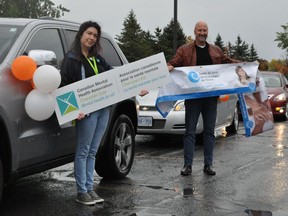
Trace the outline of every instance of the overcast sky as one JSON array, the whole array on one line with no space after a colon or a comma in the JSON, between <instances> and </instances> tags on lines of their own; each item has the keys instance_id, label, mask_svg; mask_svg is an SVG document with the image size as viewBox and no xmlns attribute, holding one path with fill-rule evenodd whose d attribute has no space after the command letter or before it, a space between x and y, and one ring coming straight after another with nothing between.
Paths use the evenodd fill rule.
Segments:
<instances>
[{"instance_id":1,"label":"overcast sky","mask_svg":"<svg viewBox=\"0 0 288 216\"><path fill-rule=\"evenodd\" d=\"M194 38L193 30L196 22L202 19L208 23L209 31L209 35L208 42L214 43L216 37L219 32L226 46L229 41L234 45L238 35L249 45L253 43L259 57L267 60L284 58L284 51L277 47L277 43L274 41L276 37L276 32L282 32L283 28L280 26L288 23L288 0L178 0L178 20L187 36L191 35ZM133 9L138 22L143 30L149 30L153 35L156 27L164 28L171 20L174 16L174 0L73 0L50 0L57 5L61 4L71 11L62 18L80 22L91 20L96 21L101 25L103 30L111 34L114 38L122 32L124 19L127 17L131 9Z\"/></svg>"}]
</instances>

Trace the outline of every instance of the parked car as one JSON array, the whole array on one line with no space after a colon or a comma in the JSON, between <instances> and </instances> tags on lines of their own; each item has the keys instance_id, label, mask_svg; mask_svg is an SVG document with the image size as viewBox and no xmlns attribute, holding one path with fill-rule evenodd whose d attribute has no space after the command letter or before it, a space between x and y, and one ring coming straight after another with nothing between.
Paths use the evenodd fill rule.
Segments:
<instances>
[{"instance_id":1,"label":"parked car","mask_svg":"<svg viewBox=\"0 0 288 216\"><path fill-rule=\"evenodd\" d=\"M275 118L284 119L282 120L287 120L288 116L288 81L286 78L282 73L276 72L265 71L261 71L261 74L264 80L269 99L271 106L272 112Z\"/></svg>"},{"instance_id":2,"label":"parked car","mask_svg":"<svg viewBox=\"0 0 288 216\"><path fill-rule=\"evenodd\" d=\"M185 110L184 101L182 100L176 102L166 118L163 118L160 113L156 109L155 104L157 97L158 93L158 89L150 91L150 93L143 97L137 97L139 104L139 110L138 127L137 134L184 134L185 130ZM217 109L216 130L226 127L226 131L230 133L236 133L238 129L239 125L238 110L238 99L237 95L224 95L219 98L218 103ZM200 115L196 131L196 134L201 134L203 131L203 123L202 116Z\"/></svg>"},{"instance_id":3,"label":"parked car","mask_svg":"<svg viewBox=\"0 0 288 216\"><path fill-rule=\"evenodd\" d=\"M32 86L30 82L17 80L11 73L11 67L13 60L19 56L34 53L34 57L37 61L38 67L42 64L52 64L59 69L64 56L75 37L79 28L80 24L72 22L53 19L49 18L37 19L5 18L0 18L0 130L0 201L3 194L4 186L19 178L53 168L73 161L75 149L76 139L75 126L69 123L59 127L58 121L55 114L48 119L43 121L36 121L30 118L25 111L24 104L26 96L32 90ZM130 171L133 162L135 145L135 135L137 128L137 117L136 100L135 97L118 103L112 106L110 115L109 124L101 144L97 155L96 170L99 176L106 178L118 178L125 177ZM128 63L122 52L113 39L107 33L103 32L101 40L101 45L103 49L103 55L107 62L114 67L121 66ZM56 57L50 61L45 57L48 52L50 57L52 51Z\"/></svg>"}]
</instances>

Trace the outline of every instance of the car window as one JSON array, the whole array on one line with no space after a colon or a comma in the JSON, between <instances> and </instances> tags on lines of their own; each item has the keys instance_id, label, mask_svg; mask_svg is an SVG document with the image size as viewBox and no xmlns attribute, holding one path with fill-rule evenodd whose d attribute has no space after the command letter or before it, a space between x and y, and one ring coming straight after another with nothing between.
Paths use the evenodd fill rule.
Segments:
<instances>
[{"instance_id":1,"label":"car window","mask_svg":"<svg viewBox=\"0 0 288 216\"><path fill-rule=\"evenodd\" d=\"M281 87L281 81L279 76L264 76L263 78L264 78L266 88L267 87Z\"/></svg>"},{"instance_id":2,"label":"car window","mask_svg":"<svg viewBox=\"0 0 288 216\"><path fill-rule=\"evenodd\" d=\"M2 63L8 53L11 48L11 47L21 31L22 31L23 27L21 26L4 25L0 25L0 64Z\"/></svg>"},{"instance_id":3,"label":"car window","mask_svg":"<svg viewBox=\"0 0 288 216\"><path fill-rule=\"evenodd\" d=\"M101 38L101 42L102 50L101 54L109 64L113 67L115 67L122 66L123 64L117 52L112 44L109 40L105 38Z\"/></svg>"},{"instance_id":4,"label":"car window","mask_svg":"<svg viewBox=\"0 0 288 216\"><path fill-rule=\"evenodd\" d=\"M56 54L57 60L57 67L59 70L62 61L64 57L64 52L63 47L58 30L56 29L42 29L40 30L34 34L31 40L25 50L25 54L28 54L30 50L48 50L52 51Z\"/></svg>"}]
</instances>

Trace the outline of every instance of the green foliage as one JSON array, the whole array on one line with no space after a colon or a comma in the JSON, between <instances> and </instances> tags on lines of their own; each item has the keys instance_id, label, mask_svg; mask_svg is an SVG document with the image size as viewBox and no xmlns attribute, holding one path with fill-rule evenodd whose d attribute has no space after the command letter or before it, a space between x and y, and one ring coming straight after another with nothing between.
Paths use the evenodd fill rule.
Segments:
<instances>
[{"instance_id":1,"label":"green foliage","mask_svg":"<svg viewBox=\"0 0 288 216\"><path fill-rule=\"evenodd\" d=\"M154 40L150 33L142 30L139 23L137 21L136 16L133 10L131 10L128 15L123 24L124 28L121 33L121 34L116 36L116 40L118 41L118 44L122 50L129 62L132 62L141 59L150 55L153 53L152 46L151 48L150 42Z\"/></svg>"},{"instance_id":2,"label":"green foliage","mask_svg":"<svg viewBox=\"0 0 288 216\"><path fill-rule=\"evenodd\" d=\"M277 46L282 49L286 51L286 55L288 56L288 23L285 25L281 25L282 29L283 27L284 32L276 32L276 37L275 41L279 43L278 44Z\"/></svg>"},{"instance_id":3,"label":"green foliage","mask_svg":"<svg viewBox=\"0 0 288 216\"><path fill-rule=\"evenodd\" d=\"M254 45L253 43L250 47L250 53L248 58L249 59L247 60L252 62L257 60L258 59L259 59L258 55L254 47Z\"/></svg>"},{"instance_id":4,"label":"green foliage","mask_svg":"<svg viewBox=\"0 0 288 216\"><path fill-rule=\"evenodd\" d=\"M232 46L231 54L232 54L231 58L237 59L243 61L248 61L249 51L249 46L244 40L243 42L240 36L237 36L237 39L234 46Z\"/></svg>"},{"instance_id":5,"label":"green foliage","mask_svg":"<svg viewBox=\"0 0 288 216\"><path fill-rule=\"evenodd\" d=\"M122 30L121 34L116 36L117 43L122 50L129 62L132 62L149 56L157 53L164 52L166 59L170 59L174 55L173 50L174 26L174 22L172 19L170 22L163 30L161 28L157 27L154 32L154 35L148 31L146 32L142 30L140 25L137 21L136 16L133 10L131 10L128 15L123 24L124 28ZM177 47L178 47L186 43L186 37L180 24L177 22L176 26L177 30Z\"/></svg>"},{"instance_id":6,"label":"green foliage","mask_svg":"<svg viewBox=\"0 0 288 216\"><path fill-rule=\"evenodd\" d=\"M219 33L218 33L216 37L216 41L215 39L214 44L218 46L223 52L225 51L223 39L222 41L222 38Z\"/></svg>"},{"instance_id":7,"label":"green foliage","mask_svg":"<svg viewBox=\"0 0 288 216\"><path fill-rule=\"evenodd\" d=\"M174 53L173 49L174 31L174 20L172 19L169 24L165 27L164 28L162 33L158 42L163 49L162 48L162 52L164 52L167 61L173 57ZM177 39L177 47L179 47L184 44L186 43L186 35L185 35L181 26L179 22L176 23Z\"/></svg>"},{"instance_id":8,"label":"green foliage","mask_svg":"<svg viewBox=\"0 0 288 216\"><path fill-rule=\"evenodd\" d=\"M18 18L16 17L25 18L37 18L46 16L50 17L59 18L64 15L65 12L69 12L70 11L61 5L57 6L51 1L49 0L0 0L0 17L9 17Z\"/></svg>"}]
</instances>

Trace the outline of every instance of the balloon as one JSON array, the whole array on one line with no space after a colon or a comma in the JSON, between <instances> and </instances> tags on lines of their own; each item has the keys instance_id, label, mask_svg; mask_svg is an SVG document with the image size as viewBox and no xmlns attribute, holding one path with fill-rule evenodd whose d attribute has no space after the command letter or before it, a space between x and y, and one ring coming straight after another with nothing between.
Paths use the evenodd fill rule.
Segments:
<instances>
[{"instance_id":1,"label":"balloon","mask_svg":"<svg viewBox=\"0 0 288 216\"><path fill-rule=\"evenodd\" d=\"M33 89L27 96L25 102L25 109L27 114L33 119L38 121L42 121L48 119L54 112L54 102L53 98L50 94L42 92L37 89Z\"/></svg>"},{"instance_id":2,"label":"balloon","mask_svg":"<svg viewBox=\"0 0 288 216\"><path fill-rule=\"evenodd\" d=\"M230 96L228 95L221 95L219 98L220 101L223 102L227 102L229 100Z\"/></svg>"},{"instance_id":3,"label":"balloon","mask_svg":"<svg viewBox=\"0 0 288 216\"><path fill-rule=\"evenodd\" d=\"M12 73L17 79L25 81L26 80L31 80L35 71L37 67L37 65L35 61L31 58L27 56L19 56L12 62L12 66L11 67Z\"/></svg>"},{"instance_id":4,"label":"balloon","mask_svg":"<svg viewBox=\"0 0 288 216\"><path fill-rule=\"evenodd\" d=\"M55 91L59 86L61 82L61 77L60 73L54 66L48 65L41 65L43 66L38 67L35 72L33 76L33 81L36 88L43 92L49 93Z\"/></svg>"}]
</instances>

